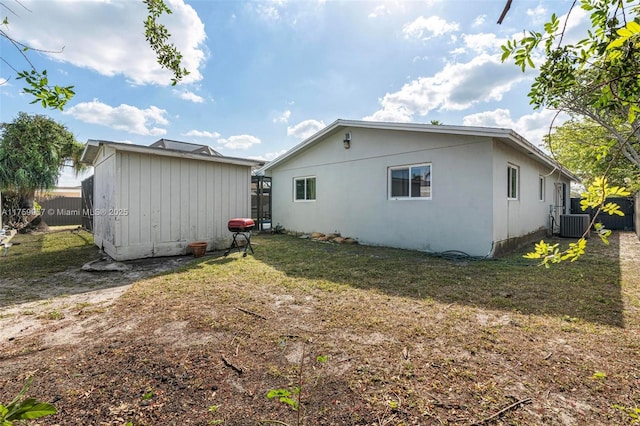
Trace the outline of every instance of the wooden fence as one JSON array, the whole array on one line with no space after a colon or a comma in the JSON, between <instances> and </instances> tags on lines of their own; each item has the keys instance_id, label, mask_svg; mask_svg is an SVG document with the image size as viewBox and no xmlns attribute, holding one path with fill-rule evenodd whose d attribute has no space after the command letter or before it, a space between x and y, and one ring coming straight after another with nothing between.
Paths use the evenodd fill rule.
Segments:
<instances>
[{"instance_id":1,"label":"wooden fence","mask_svg":"<svg viewBox=\"0 0 640 426\"><path fill-rule=\"evenodd\" d=\"M38 202L42 209L42 217L45 223L50 226L78 225L79 227L82 223L82 213L81 198L77 197L73 197L59 196L61 197L39 199Z\"/></svg>"}]
</instances>

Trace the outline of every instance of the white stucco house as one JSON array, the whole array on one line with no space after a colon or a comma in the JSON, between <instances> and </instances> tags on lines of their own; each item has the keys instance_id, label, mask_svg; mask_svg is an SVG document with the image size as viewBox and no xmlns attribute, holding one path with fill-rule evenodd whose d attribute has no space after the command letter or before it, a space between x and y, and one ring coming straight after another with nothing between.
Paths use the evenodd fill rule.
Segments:
<instances>
[{"instance_id":1,"label":"white stucco house","mask_svg":"<svg viewBox=\"0 0 640 426\"><path fill-rule=\"evenodd\" d=\"M115 260L122 260L186 254L189 242L206 241L208 250L222 249L228 246L232 237L226 225L230 218L249 217L251 213L251 169L259 165L257 161L223 156L206 146L162 139L150 146L144 146L106 141L88 140L81 161L94 167L93 220L94 242Z\"/></svg>"},{"instance_id":2,"label":"white stucco house","mask_svg":"<svg viewBox=\"0 0 640 426\"><path fill-rule=\"evenodd\" d=\"M337 120L258 171L272 178L272 220L289 231L335 233L354 238L361 243L433 252L456 250L475 256L496 256L514 247L545 235L560 214L569 213L570 182L578 179L539 149L510 129L343 120Z\"/></svg>"}]
</instances>

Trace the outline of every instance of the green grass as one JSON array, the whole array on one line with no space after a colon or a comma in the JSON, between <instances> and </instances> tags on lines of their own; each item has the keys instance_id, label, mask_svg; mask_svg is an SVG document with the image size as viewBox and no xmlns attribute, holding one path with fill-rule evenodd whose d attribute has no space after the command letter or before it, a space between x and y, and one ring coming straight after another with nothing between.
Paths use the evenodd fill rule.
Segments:
<instances>
[{"instance_id":1,"label":"green grass","mask_svg":"<svg viewBox=\"0 0 640 426\"><path fill-rule=\"evenodd\" d=\"M139 401L142 389L154 389L150 401L159 406L187 399L195 401L189 412L160 408L150 417L139 410L139 424L156 424L159 419L204 424L212 418L206 407L217 406L216 417L232 424L255 424L258 418L290 420L290 412L265 398L270 389L292 389L300 378L296 353L307 354L302 410L309 424L470 424L487 418L519 399L531 398L531 403L505 413L495 424L626 424L628 416L614 404L632 409L640 403L640 391L637 386L640 316L640 250L636 237L625 234L625 253L621 253L620 234L613 234L610 247L590 240L587 255L577 262L560 264L546 270L521 257L528 248L498 260L452 261L418 252L386 248L322 243L284 235L257 235L252 238L256 254L243 258L238 252L225 257L219 252L193 260L180 269L136 282L104 316L109 324L135 324L102 337L98 353L109 355L92 357L90 348L69 363L84 362L114 378L108 383L87 374L86 382L71 382L67 370L52 365L48 371L62 384L50 392L63 395L65 389L104 389L104 400L91 402L102 413L124 401ZM67 250L47 239L31 245L40 249L16 255L9 265L17 276L30 276L30 263L42 264L38 273L49 273L76 265L81 252L88 249L71 233ZM160 380L169 369L181 367L190 373L187 387ZM242 376L221 363L221 353L243 368ZM77 407L63 407L83 419L85 401ZM50 323L62 317L50 308L45 314ZM321 368L315 361L319 355L327 357Z\"/></svg>"},{"instance_id":2,"label":"green grass","mask_svg":"<svg viewBox=\"0 0 640 426\"><path fill-rule=\"evenodd\" d=\"M9 248L7 256L0 258L0 277L5 277L29 279L47 276L52 273L61 272L71 267L80 267L85 263L96 258L98 250L94 245L92 235L86 231L72 232L66 229L58 230L53 227L50 233L20 234L13 237L11 241L14 245Z\"/></svg>"},{"instance_id":3,"label":"green grass","mask_svg":"<svg viewBox=\"0 0 640 426\"><path fill-rule=\"evenodd\" d=\"M238 353L248 371L266 373L254 386L275 389L291 385L296 367L282 363L279 349L307 340L310 356L329 354L329 361L350 359L350 368L327 389L309 390L309 399L320 398L344 381L377 412L378 418L401 419L400 413L430 413L442 423L456 416L446 407L456 407L468 420L485 418L513 402L514 394L535 399L533 411L513 412L511 424L551 424L561 420L546 412L551 405L556 412L567 410L578 425L593 417L598 424L616 424L620 416L610 404L623 400L628 405L639 395L627 387L639 368L634 357L640 347L637 310L629 309L640 293L638 246L634 246L632 258L620 258L618 233L607 246L591 239L588 254L577 262L559 264L547 270L521 257L528 248L497 260L453 261L429 256L425 253L387 248L321 243L286 235L254 236L255 256L207 257L195 260L180 270L136 284L123 298L121 309L138 312L150 322L187 321L196 332L222 337L213 347L222 352ZM549 400L550 393L594 407L590 412L565 408L563 400ZM268 319L262 322L236 308L252 311ZM400 410L391 410L389 401L401 401ZM415 424L440 424L423 418ZM355 398L348 391L335 398ZM401 357L406 348L410 358Z\"/></svg>"}]
</instances>

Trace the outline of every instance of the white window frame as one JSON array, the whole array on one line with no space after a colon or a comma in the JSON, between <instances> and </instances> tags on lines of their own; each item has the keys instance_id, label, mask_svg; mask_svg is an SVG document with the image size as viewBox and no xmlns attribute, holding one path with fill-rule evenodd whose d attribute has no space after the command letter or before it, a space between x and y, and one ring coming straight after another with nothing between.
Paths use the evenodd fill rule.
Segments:
<instances>
[{"instance_id":1,"label":"white window frame","mask_svg":"<svg viewBox=\"0 0 640 426\"><path fill-rule=\"evenodd\" d=\"M419 163L417 164L412 164L388 167L388 191L387 189L388 196L388 200L431 200L433 197L433 168L432 163ZM400 197L396 196L392 196L392 171L397 170L409 169L409 174L411 177L411 169L418 167L425 167L425 165L429 167L430 176L429 181L429 197L411 197L411 185L409 185L409 196L404 196Z\"/></svg>"},{"instance_id":2,"label":"white window frame","mask_svg":"<svg viewBox=\"0 0 640 426\"><path fill-rule=\"evenodd\" d=\"M538 193L539 191L538 197L539 201L543 202L545 201L546 191L546 180L544 176L540 175L539 178L539 182Z\"/></svg>"},{"instance_id":3,"label":"white window frame","mask_svg":"<svg viewBox=\"0 0 640 426\"><path fill-rule=\"evenodd\" d=\"M297 177L293 178L293 198L294 202L315 202L317 197L317 179L315 175L311 175L313 176L309 176ZM312 199L307 198L307 180L314 179L315 183L315 191L314 198ZM305 193L305 199L297 199L297 181L304 181Z\"/></svg>"},{"instance_id":4,"label":"white window frame","mask_svg":"<svg viewBox=\"0 0 640 426\"><path fill-rule=\"evenodd\" d=\"M519 189L520 183L520 167L514 164L508 163L507 166L507 200L518 200L520 195ZM513 182L513 173L515 173L515 188ZM513 195L515 191L515 196Z\"/></svg>"}]
</instances>

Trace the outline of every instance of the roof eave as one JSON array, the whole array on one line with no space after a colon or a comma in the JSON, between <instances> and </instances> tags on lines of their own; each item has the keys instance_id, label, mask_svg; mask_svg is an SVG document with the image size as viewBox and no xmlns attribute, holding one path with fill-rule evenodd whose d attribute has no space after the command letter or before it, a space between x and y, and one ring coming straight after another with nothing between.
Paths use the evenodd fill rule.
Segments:
<instances>
[{"instance_id":1,"label":"roof eave","mask_svg":"<svg viewBox=\"0 0 640 426\"><path fill-rule=\"evenodd\" d=\"M108 145L118 150L122 151L176 158L181 158L220 163L246 166L251 167L261 166L261 163L255 160L234 157L218 156L212 156L194 153L184 152L159 148L107 141L101 141L89 140L86 145L81 158L81 162L92 165L101 146Z\"/></svg>"},{"instance_id":2,"label":"roof eave","mask_svg":"<svg viewBox=\"0 0 640 426\"><path fill-rule=\"evenodd\" d=\"M374 129L415 131L431 133L450 134L473 136L479 136L493 138L508 139L534 155L540 161L559 170L571 180L579 182L578 178L559 163L549 157L543 152L514 131L506 128L475 127L467 126L437 125L432 125L417 123L381 122L358 120L348 120L338 119L310 137L304 140L281 156L267 164L255 173L263 174L321 139L328 134L341 127L367 128Z\"/></svg>"}]
</instances>

